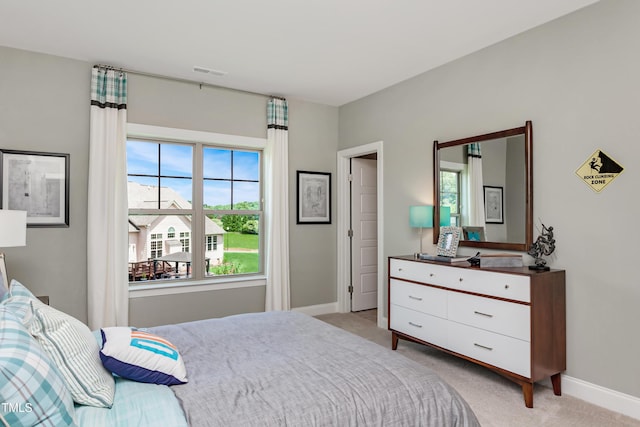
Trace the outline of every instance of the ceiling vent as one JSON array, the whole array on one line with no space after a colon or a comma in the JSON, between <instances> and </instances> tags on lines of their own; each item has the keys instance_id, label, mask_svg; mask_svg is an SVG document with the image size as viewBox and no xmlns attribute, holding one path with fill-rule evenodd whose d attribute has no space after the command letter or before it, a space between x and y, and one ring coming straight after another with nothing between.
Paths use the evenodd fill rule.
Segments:
<instances>
[{"instance_id":1,"label":"ceiling vent","mask_svg":"<svg viewBox=\"0 0 640 427\"><path fill-rule=\"evenodd\" d=\"M228 73L226 71L222 71L198 66L194 66L192 71L205 74L209 74L217 76L224 76Z\"/></svg>"}]
</instances>

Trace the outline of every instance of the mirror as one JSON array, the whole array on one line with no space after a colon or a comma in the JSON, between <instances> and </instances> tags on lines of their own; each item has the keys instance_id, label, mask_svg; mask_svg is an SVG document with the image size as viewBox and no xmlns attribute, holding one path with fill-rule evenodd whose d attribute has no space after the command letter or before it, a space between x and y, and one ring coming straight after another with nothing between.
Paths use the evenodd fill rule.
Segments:
<instances>
[{"instance_id":1,"label":"mirror","mask_svg":"<svg viewBox=\"0 0 640 427\"><path fill-rule=\"evenodd\" d=\"M434 205L442 208L434 210L434 223L433 244L437 243L441 226L461 227L460 245L480 248L527 251L533 241L532 123L528 120L524 126L446 142L434 141ZM450 223L441 224L440 211L450 209Z\"/></svg>"}]
</instances>

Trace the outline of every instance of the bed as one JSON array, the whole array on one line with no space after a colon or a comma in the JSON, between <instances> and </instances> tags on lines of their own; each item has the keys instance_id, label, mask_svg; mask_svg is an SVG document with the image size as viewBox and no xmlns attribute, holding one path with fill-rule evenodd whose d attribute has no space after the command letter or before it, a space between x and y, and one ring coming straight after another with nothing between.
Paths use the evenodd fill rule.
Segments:
<instances>
[{"instance_id":1,"label":"bed","mask_svg":"<svg viewBox=\"0 0 640 427\"><path fill-rule=\"evenodd\" d=\"M439 378L435 372L388 349L307 315L294 312L267 312L241 315L149 328L149 332L165 338L179 349L188 377L188 383L170 386L141 383L116 377L114 401L110 409L76 404L73 409L76 423L80 426L176 426L373 426L377 425L418 426L479 426L478 421L468 405L455 390Z\"/></svg>"}]
</instances>

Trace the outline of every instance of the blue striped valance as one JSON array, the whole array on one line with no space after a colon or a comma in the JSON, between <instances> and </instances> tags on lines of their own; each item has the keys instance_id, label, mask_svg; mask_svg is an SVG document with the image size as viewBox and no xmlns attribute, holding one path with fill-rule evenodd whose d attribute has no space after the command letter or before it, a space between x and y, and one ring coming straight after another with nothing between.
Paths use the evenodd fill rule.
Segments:
<instances>
[{"instance_id":1,"label":"blue striped valance","mask_svg":"<svg viewBox=\"0 0 640 427\"><path fill-rule=\"evenodd\" d=\"M268 103L267 114L267 129L273 129L288 130L288 105L286 100L277 98L271 98Z\"/></svg>"},{"instance_id":2,"label":"blue striped valance","mask_svg":"<svg viewBox=\"0 0 640 427\"><path fill-rule=\"evenodd\" d=\"M127 99L127 74L126 72L109 68L96 66L92 69L91 92L91 105L101 108L105 108L126 109Z\"/></svg>"},{"instance_id":3,"label":"blue striped valance","mask_svg":"<svg viewBox=\"0 0 640 427\"><path fill-rule=\"evenodd\" d=\"M468 157L472 157L481 158L481 151L480 144L478 143L472 143L468 145L467 146L467 155Z\"/></svg>"}]
</instances>

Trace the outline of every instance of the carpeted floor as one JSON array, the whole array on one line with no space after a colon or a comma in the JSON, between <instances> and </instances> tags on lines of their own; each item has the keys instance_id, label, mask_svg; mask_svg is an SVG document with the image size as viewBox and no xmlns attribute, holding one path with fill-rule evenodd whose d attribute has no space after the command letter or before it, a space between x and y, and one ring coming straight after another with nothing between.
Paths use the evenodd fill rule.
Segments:
<instances>
[{"instance_id":1,"label":"carpeted floor","mask_svg":"<svg viewBox=\"0 0 640 427\"><path fill-rule=\"evenodd\" d=\"M602 408L570 396L555 396L550 388L537 384L534 388L534 409L525 408L520 386L484 368L434 349L400 339L397 352L434 370L466 399L476 414L482 426L487 427L554 426L562 427L571 426L589 427L614 426L640 426L640 421ZM391 333L376 326L376 309L357 313L337 313L317 316L317 318L353 333L390 349Z\"/></svg>"}]
</instances>

